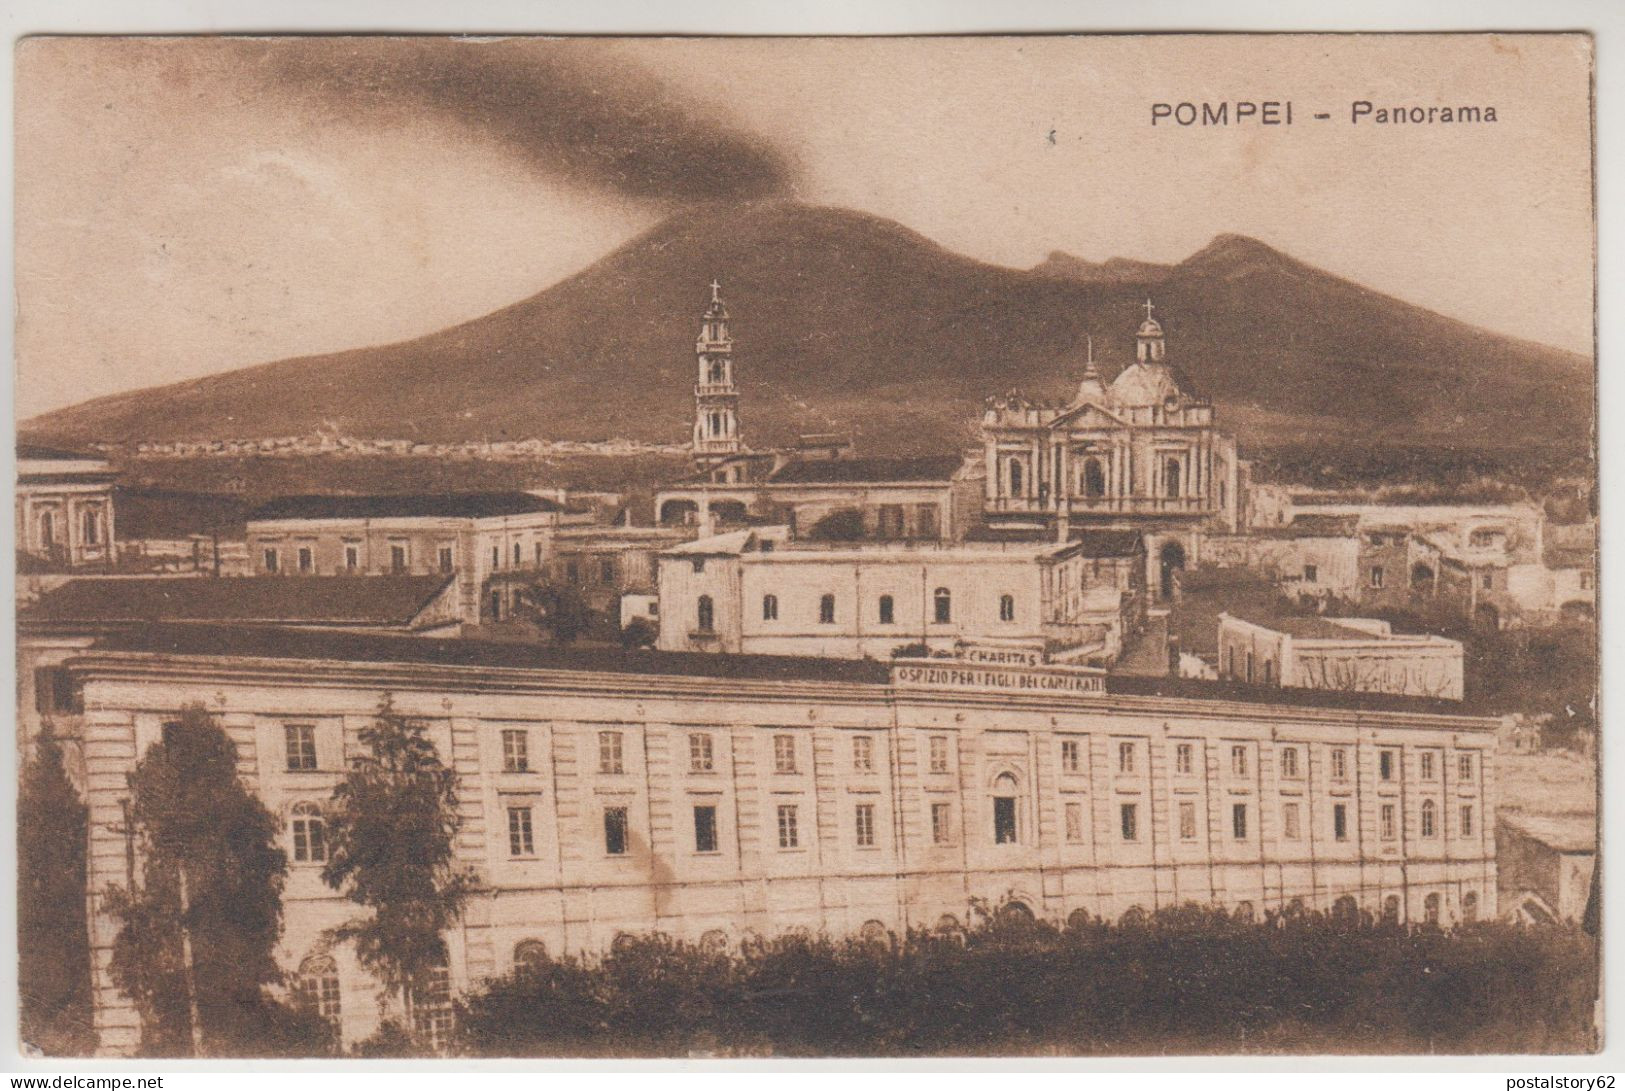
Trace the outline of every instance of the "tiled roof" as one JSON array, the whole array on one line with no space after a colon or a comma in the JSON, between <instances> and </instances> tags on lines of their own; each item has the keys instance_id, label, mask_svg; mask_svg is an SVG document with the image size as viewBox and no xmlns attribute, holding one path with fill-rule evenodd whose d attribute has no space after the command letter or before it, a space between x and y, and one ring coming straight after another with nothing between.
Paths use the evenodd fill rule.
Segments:
<instances>
[{"instance_id":1,"label":"tiled roof","mask_svg":"<svg viewBox=\"0 0 1625 1091\"><path fill-rule=\"evenodd\" d=\"M1284 525L1253 528L1246 532L1260 537L1273 539L1326 538L1354 537L1358 533L1360 517L1355 515L1310 514L1297 515L1292 522Z\"/></svg>"},{"instance_id":2,"label":"tiled roof","mask_svg":"<svg viewBox=\"0 0 1625 1091\"><path fill-rule=\"evenodd\" d=\"M784 466L770 477L770 483L809 483L947 482L951 480L963 464L963 459L954 455L909 458L859 458L798 461Z\"/></svg>"},{"instance_id":3,"label":"tiled roof","mask_svg":"<svg viewBox=\"0 0 1625 1091\"><path fill-rule=\"evenodd\" d=\"M105 636L94 647L106 651L291 660L320 660L353 663L384 663L621 673L661 676L854 683L884 685L890 681L889 662L825 658L669 652L609 647L564 647L540 644L364 634L307 629L255 628L172 624L135 627ZM1462 714L1459 703L1398 695L1300 689L1166 677L1106 676L1106 692L1113 694L1356 710Z\"/></svg>"},{"instance_id":4,"label":"tiled roof","mask_svg":"<svg viewBox=\"0 0 1625 1091\"><path fill-rule=\"evenodd\" d=\"M191 621L207 622L408 625L454 578L453 574L429 575L138 578L74 579L48 592L18 616L21 623L93 623Z\"/></svg>"},{"instance_id":5,"label":"tiled roof","mask_svg":"<svg viewBox=\"0 0 1625 1091\"><path fill-rule=\"evenodd\" d=\"M294 519L332 519L430 517L477 518L560 511L560 505L551 499L517 491L495 491L472 493L353 495L300 495L274 498L248 514L249 520Z\"/></svg>"},{"instance_id":6,"label":"tiled roof","mask_svg":"<svg viewBox=\"0 0 1625 1091\"><path fill-rule=\"evenodd\" d=\"M16 449L16 455L19 460L50 461L93 461L102 460L103 456L94 453L78 452L36 444L18 442Z\"/></svg>"},{"instance_id":7,"label":"tiled roof","mask_svg":"<svg viewBox=\"0 0 1625 1091\"><path fill-rule=\"evenodd\" d=\"M830 681L884 684L889 679L888 665L874 661L797 657L726 655L601 647L570 647L528 643L263 628L253 629L196 625L154 625L108 635L94 646L105 650L212 656L389 663L416 663L455 666L565 670L699 677Z\"/></svg>"}]
</instances>

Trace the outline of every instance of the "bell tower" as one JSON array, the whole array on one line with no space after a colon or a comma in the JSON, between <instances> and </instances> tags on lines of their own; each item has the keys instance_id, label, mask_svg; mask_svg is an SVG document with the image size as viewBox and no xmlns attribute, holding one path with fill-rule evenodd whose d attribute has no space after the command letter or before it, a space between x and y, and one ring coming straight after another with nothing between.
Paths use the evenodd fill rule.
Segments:
<instances>
[{"instance_id":1,"label":"bell tower","mask_svg":"<svg viewBox=\"0 0 1625 1091\"><path fill-rule=\"evenodd\" d=\"M695 388L695 418L692 450L696 465L703 469L743 450L739 424L738 406L739 396L735 384L732 340L728 328L729 314L720 297L720 283L714 279L710 285L711 297L702 317L702 325L696 341L697 381Z\"/></svg>"}]
</instances>

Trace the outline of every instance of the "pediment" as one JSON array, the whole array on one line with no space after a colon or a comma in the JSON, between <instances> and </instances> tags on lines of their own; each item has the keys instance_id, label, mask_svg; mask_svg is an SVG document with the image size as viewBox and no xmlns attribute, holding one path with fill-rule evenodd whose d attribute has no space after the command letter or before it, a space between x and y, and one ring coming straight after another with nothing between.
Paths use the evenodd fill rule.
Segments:
<instances>
[{"instance_id":1,"label":"pediment","mask_svg":"<svg viewBox=\"0 0 1625 1091\"><path fill-rule=\"evenodd\" d=\"M1104 429L1126 427L1125 422L1104 408L1093 403L1085 403L1069 409L1050 422L1049 428L1053 430L1068 429Z\"/></svg>"}]
</instances>

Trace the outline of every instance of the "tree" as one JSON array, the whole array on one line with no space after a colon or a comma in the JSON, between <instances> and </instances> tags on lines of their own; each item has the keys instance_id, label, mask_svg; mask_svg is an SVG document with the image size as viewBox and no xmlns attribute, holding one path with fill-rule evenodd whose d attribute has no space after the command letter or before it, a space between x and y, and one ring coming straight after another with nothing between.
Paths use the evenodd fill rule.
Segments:
<instances>
[{"instance_id":1,"label":"tree","mask_svg":"<svg viewBox=\"0 0 1625 1091\"><path fill-rule=\"evenodd\" d=\"M34 757L23 770L18 797L18 915L20 1028L23 1040L52 1056L85 1055L93 1050L96 1042L91 1026L91 975L86 906L88 811L65 772L60 745L48 729L35 740Z\"/></svg>"},{"instance_id":2,"label":"tree","mask_svg":"<svg viewBox=\"0 0 1625 1091\"><path fill-rule=\"evenodd\" d=\"M353 759L344 780L334 790L328 823L329 859L323 870L323 881L372 913L334 929L336 939L354 942L358 960L400 998L408 1026L414 1023L414 997L423 994L433 970L445 965L448 954L443 934L455 921L473 885L471 876L455 868L455 839L459 824L456 772L443 763L423 724L398 713L386 694L373 724L361 731L360 740L365 752Z\"/></svg>"},{"instance_id":3,"label":"tree","mask_svg":"<svg viewBox=\"0 0 1625 1091\"><path fill-rule=\"evenodd\" d=\"M131 834L139 839L143 883L138 890L109 889L109 905L122 924L115 938L111 971L115 981L135 1002L142 1015L144 1052L156 1055L230 1055L320 1052L322 1034L269 997L265 988L282 980L273 955L282 927L281 895L288 867L274 818L238 780L236 746L201 706L189 706L139 762L129 777Z\"/></svg>"},{"instance_id":4,"label":"tree","mask_svg":"<svg viewBox=\"0 0 1625 1091\"><path fill-rule=\"evenodd\" d=\"M592 611L584 598L575 588L567 586L547 586L536 589L532 596L543 624L558 643L567 644L571 643L586 631L592 620Z\"/></svg>"},{"instance_id":5,"label":"tree","mask_svg":"<svg viewBox=\"0 0 1625 1091\"><path fill-rule=\"evenodd\" d=\"M643 617L635 617L620 631L620 642L624 648L639 648L652 646L658 638L658 628L650 619Z\"/></svg>"}]
</instances>

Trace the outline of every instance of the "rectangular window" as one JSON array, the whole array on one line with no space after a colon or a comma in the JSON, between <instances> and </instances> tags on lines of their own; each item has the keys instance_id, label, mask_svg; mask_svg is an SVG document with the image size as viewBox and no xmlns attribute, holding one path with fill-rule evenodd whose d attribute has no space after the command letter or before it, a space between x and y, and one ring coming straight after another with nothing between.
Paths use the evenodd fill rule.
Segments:
<instances>
[{"instance_id":1,"label":"rectangular window","mask_svg":"<svg viewBox=\"0 0 1625 1091\"><path fill-rule=\"evenodd\" d=\"M1347 781L1347 753L1342 747L1331 750L1331 776L1334 781Z\"/></svg>"},{"instance_id":2,"label":"rectangular window","mask_svg":"<svg viewBox=\"0 0 1625 1091\"><path fill-rule=\"evenodd\" d=\"M1301 837L1300 814L1300 808L1298 803L1288 803L1283 805L1283 836L1288 840L1297 840Z\"/></svg>"},{"instance_id":3,"label":"rectangular window","mask_svg":"<svg viewBox=\"0 0 1625 1091\"><path fill-rule=\"evenodd\" d=\"M698 805L693 808L695 840L695 851L701 853L710 853L718 851L717 808L712 805Z\"/></svg>"},{"instance_id":4,"label":"rectangular window","mask_svg":"<svg viewBox=\"0 0 1625 1091\"><path fill-rule=\"evenodd\" d=\"M1125 803L1120 805L1120 826L1122 839L1126 842L1133 842L1138 840L1137 813L1137 805L1132 803Z\"/></svg>"},{"instance_id":5,"label":"rectangular window","mask_svg":"<svg viewBox=\"0 0 1625 1091\"><path fill-rule=\"evenodd\" d=\"M1014 796L996 796L994 802L995 844L1012 844L1018 841L1016 803Z\"/></svg>"},{"instance_id":6,"label":"rectangular window","mask_svg":"<svg viewBox=\"0 0 1625 1091\"><path fill-rule=\"evenodd\" d=\"M600 731L599 736L599 770L601 774L624 774L622 733L618 731Z\"/></svg>"},{"instance_id":7,"label":"rectangular window","mask_svg":"<svg viewBox=\"0 0 1625 1091\"><path fill-rule=\"evenodd\" d=\"M780 734L774 736L774 760L775 772L781 774L792 774L796 772L796 754L795 739L793 735Z\"/></svg>"},{"instance_id":8,"label":"rectangular window","mask_svg":"<svg viewBox=\"0 0 1625 1091\"><path fill-rule=\"evenodd\" d=\"M949 773L948 737L939 735L929 737L929 764L930 772L934 774L944 774Z\"/></svg>"},{"instance_id":9,"label":"rectangular window","mask_svg":"<svg viewBox=\"0 0 1625 1091\"><path fill-rule=\"evenodd\" d=\"M510 857L534 856L534 845L531 807L508 807L508 824L510 843Z\"/></svg>"},{"instance_id":10,"label":"rectangular window","mask_svg":"<svg viewBox=\"0 0 1625 1091\"><path fill-rule=\"evenodd\" d=\"M1490 572L1485 572L1481 578L1481 587L1485 590L1493 590L1494 586L1494 575Z\"/></svg>"},{"instance_id":11,"label":"rectangular window","mask_svg":"<svg viewBox=\"0 0 1625 1091\"><path fill-rule=\"evenodd\" d=\"M1394 776L1395 765L1393 750L1384 750L1379 752L1379 776L1382 781L1391 781Z\"/></svg>"},{"instance_id":12,"label":"rectangular window","mask_svg":"<svg viewBox=\"0 0 1625 1091\"><path fill-rule=\"evenodd\" d=\"M443 573L450 573L454 568L454 551L452 546L440 546L438 553L438 562L439 570Z\"/></svg>"},{"instance_id":13,"label":"rectangular window","mask_svg":"<svg viewBox=\"0 0 1625 1091\"><path fill-rule=\"evenodd\" d=\"M1346 841L1348 836L1347 825L1347 805L1339 803L1333 806L1333 829L1334 839L1338 841Z\"/></svg>"},{"instance_id":14,"label":"rectangular window","mask_svg":"<svg viewBox=\"0 0 1625 1091\"><path fill-rule=\"evenodd\" d=\"M873 737L865 735L858 735L853 737L853 768L855 772L864 773L874 772L874 760Z\"/></svg>"},{"instance_id":15,"label":"rectangular window","mask_svg":"<svg viewBox=\"0 0 1625 1091\"><path fill-rule=\"evenodd\" d=\"M1281 772L1284 777L1294 779L1298 778L1300 774L1299 770L1298 751L1297 747L1284 747L1281 753Z\"/></svg>"},{"instance_id":16,"label":"rectangular window","mask_svg":"<svg viewBox=\"0 0 1625 1091\"><path fill-rule=\"evenodd\" d=\"M1067 842L1076 843L1083 841L1083 809L1081 804L1076 802L1067 802L1065 806L1065 834Z\"/></svg>"},{"instance_id":17,"label":"rectangular window","mask_svg":"<svg viewBox=\"0 0 1625 1091\"><path fill-rule=\"evenodd\" d=\"M894 623L895 616L893 596L888 595L882 595L879 600L878 607L879 624L889 625Z\"/></svg>"},{"instance_id":18,"label":"rectangular window","mask_svg":"<svg viewBox=\"0 0 1625 1091\"><path fill-rule=\"evenodd\" d=\"M1385 575L1383 567L1377 566L1371 569L1369 574L1370 582L1370 586L1375 589L1379 589L1383 588Z\"/></svg>"},{"instance_id":19,"label":"rectangular window","mask_svg":"<svg viewBox=\"0 0 1625 1091\"><path fill-rule=\"evenodd\" d=\"M264 569L267 573L276 574L279 570L279 554L277 550L273 548L265 548L263 551L263 563Z\"/></svg>"},{"instance_id":20,"label":"rectangular window","mask_svg":"<svg viewBox=\"0 0 1625 1091\"><path fill-rule=\"evenodd\" d=\"M1458 758L1458 781L1468 784L1474 780L1474 762L1472 754L1460 754Z\"/></svg>"},{"instance_id":21,"label":"rectangular window","mask_svg":"<svg viewBox=\"0 0 1625 1091\"><path fill-rule=\"evenodd\" d=\"M1247 839L1247 805L1242 803L1232 804L1232 827L1234 840L1243 840Z\"/></svg>"},{"instance_id":22,"label":"rectangular window","mask_svg":"<svg viewBox=\"0 0 1625 1091\"><path fill-rule=\"evenodd\" d=\"M353 572L359 568L359 546L354 544L346 544L344 547L344 561L346 571Z\"/></svg>"},{"instance_id":23,"label":"rectangular window","mask_svg":"<svg viewBox=\"0 0 1625 1091\"><path fill-rule=\"evenodd\" d=\"M799 846L797 805L778 805L777 810L777 820L779 847L783 849L792 849Z\"/></svg>"},{"instance_id":24,"label":"rectangular window","mask_svg":"<svg viewBox=\"0 0 1625 1091\"><path fill-rule=\"evenodd\" d=\"M1133 773L1135 769L1135 745L1131 742L1120 742L1118 751L1119 757L1119 773Z\"/></svg>"},{"instance_id":25,"label":"rectangular window","mask_svg":"<svg viewBox=\"0 0 1625 1091\"><path fill-rule=\"evenodd\" d=\"M614 558L605 557L600 559L600 582L607 584L613 584L616 579L616 568Z\"/></svg>"},{"instance_id":26,"label":"rectangular window","mask_svg":"<svg viewBox=\"0 0 1625 1091\"><path fill-rule=\"evenodd\" d=\"M491 567L494 569L500 568L501 560L500 546L493 545L491 548Z\"/></svg>"},{"instance_id":27,"label":"rectangular window","mask_svg":"<svg viewBox=\"0 0 1625 1091\"><path fill-rule=\"evenodd\" d=\"M1424 751L1419 755L1419 771L1420 779L1428 781L1434 780L1436 775L1435 764L1435 757L1433 753Z\"/></svg>"},{"instance_id":28,"label":"rectangular window","mask_svg":"<svg viewBox=\"0 0 1625 1091\"><path fill-rule=\"evenodd\" d=\"M1473 836L1473 805L1464 803L1460 808L1460 833L1463 838Z\"/></svg>"},{"instance_id":29,"label":"rectangular window","mask_svg":"<svg viewBox=\"0 0 1625 1091\"><path fill-rule=\"evenodd\" d=\"M534 566L539 569L543 567L545 558L544 542L537 541L534 547Z\"/></svg>"},{"instance_id":30,"label":"rectangular window","mask_svg":"<svg viewBox=\"0 0 1625 1091\"><path fill-rule=\"evenodd\" d=\"M1077 740L1062 740L1061 745L1061 764L1063 772L1071 774L1081 773L1081 743Z\"/></svg>"},{"instance_id":31,"label":"rectangular window","mask_svg":"<svg viewBox=\"0 0 1625 1091\"><path fill-rule=\"evenodd\" d=\"M1395 840L1397 836L1396 806L1392 804L1382 804L1380 811L1380 835L1383 840L1388 841Z\"/></svg>"},{"instance_id":32,"label":"rectangular window","mask_svg":"<svg viewBox=\"0 0 1625 1091\"><path fill-rule=\"evenodd\" d=\"M392 544L390 548L391 560L391 568L393 572L400 573L406 570L408 563L406 546L402 544Z\"/></svg>"},{"instance_id":33,"label":"rectangular window","mask_svg":"<svg viewBox=\"0 0 1625 1091\"><path fill-rule=\"evenodd\" d=\"M1176 773L1183 775L1190 775L1193 771L1193 745L1189 743L1181 743L1176 745Z\"/></svg>"},{"instance_id":34,"label":"rectangular window","mask_svg":"<svg viewBox=\"0 0 1625 1091\"><path fill-rule=\"evenodd\" d=\"M855 827L856 843L858 847L873 847L875 843L875 806L869 802L855 805Z\"/></svg>"},{"instance_id":35,"label":"rectangular window","mask_svg":"<svg viewBox=\"0 0 1625 1091\"><path fill-rule=\"evenodd\" d=\"M931 808L932 840L935 844L947 844L951 843L950 808L949 803L932 803Z\"/></svg>"},{"instance_id":36,"label":"rectangular window","mask_svg":"<svg viewBox=\"0 0 1625 1091\"><path fill-rule=\"evenodd\" d=\"M1420 816L1420 833L1423 838L1434 838L1436 828L1435 807L1432 801L1425 801L1421 807Z\"/></svg>"},{"instance_id":37,"label":"rectangular window","mask_svg":"<svg viewBox=\"0 0 1625 1091\"><path fill-rule=\"evenodd\" d=\"M709 733L696 732L689 735L690 768L691 772L711 772L714 768L713 739Z\"/></svg>"},{"instance_id":38,"label":"rectangular window","mask_svg":"<svg viewBox=\"0 0 1625 1091\"><path fill-rule=\"evenodd\" d=\"M314 571L314 550L308 546L300 546L297 551L297 563L299 572L309 574Z\"/></svg>"},{"instance_id":39,"label":"rectangular window","mask_svg":"<svg viewBox=\"0 0 1625 1091\"><path fill-rule=\"evenodd\" d=\"M1178 807L1179 837L1185 841L1194 841L1197 837L1197 823L1195 802L1180 802Z\"/></svg>"},{"instance_id":40,"label":"rectangular window","mask_svg":"<svg viewBox=\"0 0 1625 1091\"><path fill-rule=\"evenodd\" d=\"M1246 745L1233 745L1231 749L1231 766L1232 774L1236 776L1246 776L1248 771L1248 757Z\"/></svg>"},{"instance_id":41,"label":"rectangular window","mask_svg":"<svg viewBox=\"0 0 1625 1091\"><path fill-rule=\"evenodd\" d=\"M285 725L286 768L291 771L310 771L318 768L314 729L312 725Z\"/></svg>"},{"instance_id":42,"label":"rectangular window","mask_svg":"<svg viewBox=\"0 0 1625 1091\"><path fill-rule=\"evenodd\" d=\"M503 772L514 773L524 773L530 770L528 759L528 731L524 729L504 729L501 734L503 753Z\"/></svg>"},{"instance_id":43,"label":"rectangular window","mask_svg":"<svg viewBox=\"0 0 1625 1091\"><path fill-rule=\"evenodd\" d=\"M604 810L605 851L607 855L617 856L627 854L628 812L626 807L609 807Z\"/></svg>"},{"instance_id":44,"label":"rectangular window","mask_svg":"<svg viewBox=\"0 0 1625 1091\"><path fill-rule=\"evenodd\" d=\"M519 567L522 563L522 545L518 542L514 542L512 551L513 567Z\"/></svg>"},{"instance_id":45,"label":"rectangular window","mask_svg":"<svg viewBox=\"0 0 1625 1091\"><path fill-rule=\"evenodd\" d=\"M1303 568L1303 578L1305 582L1313 583L1318 582L1318 570L1316 565L1312 564L1305 564Z\"/></svg>"}]
</instances>

